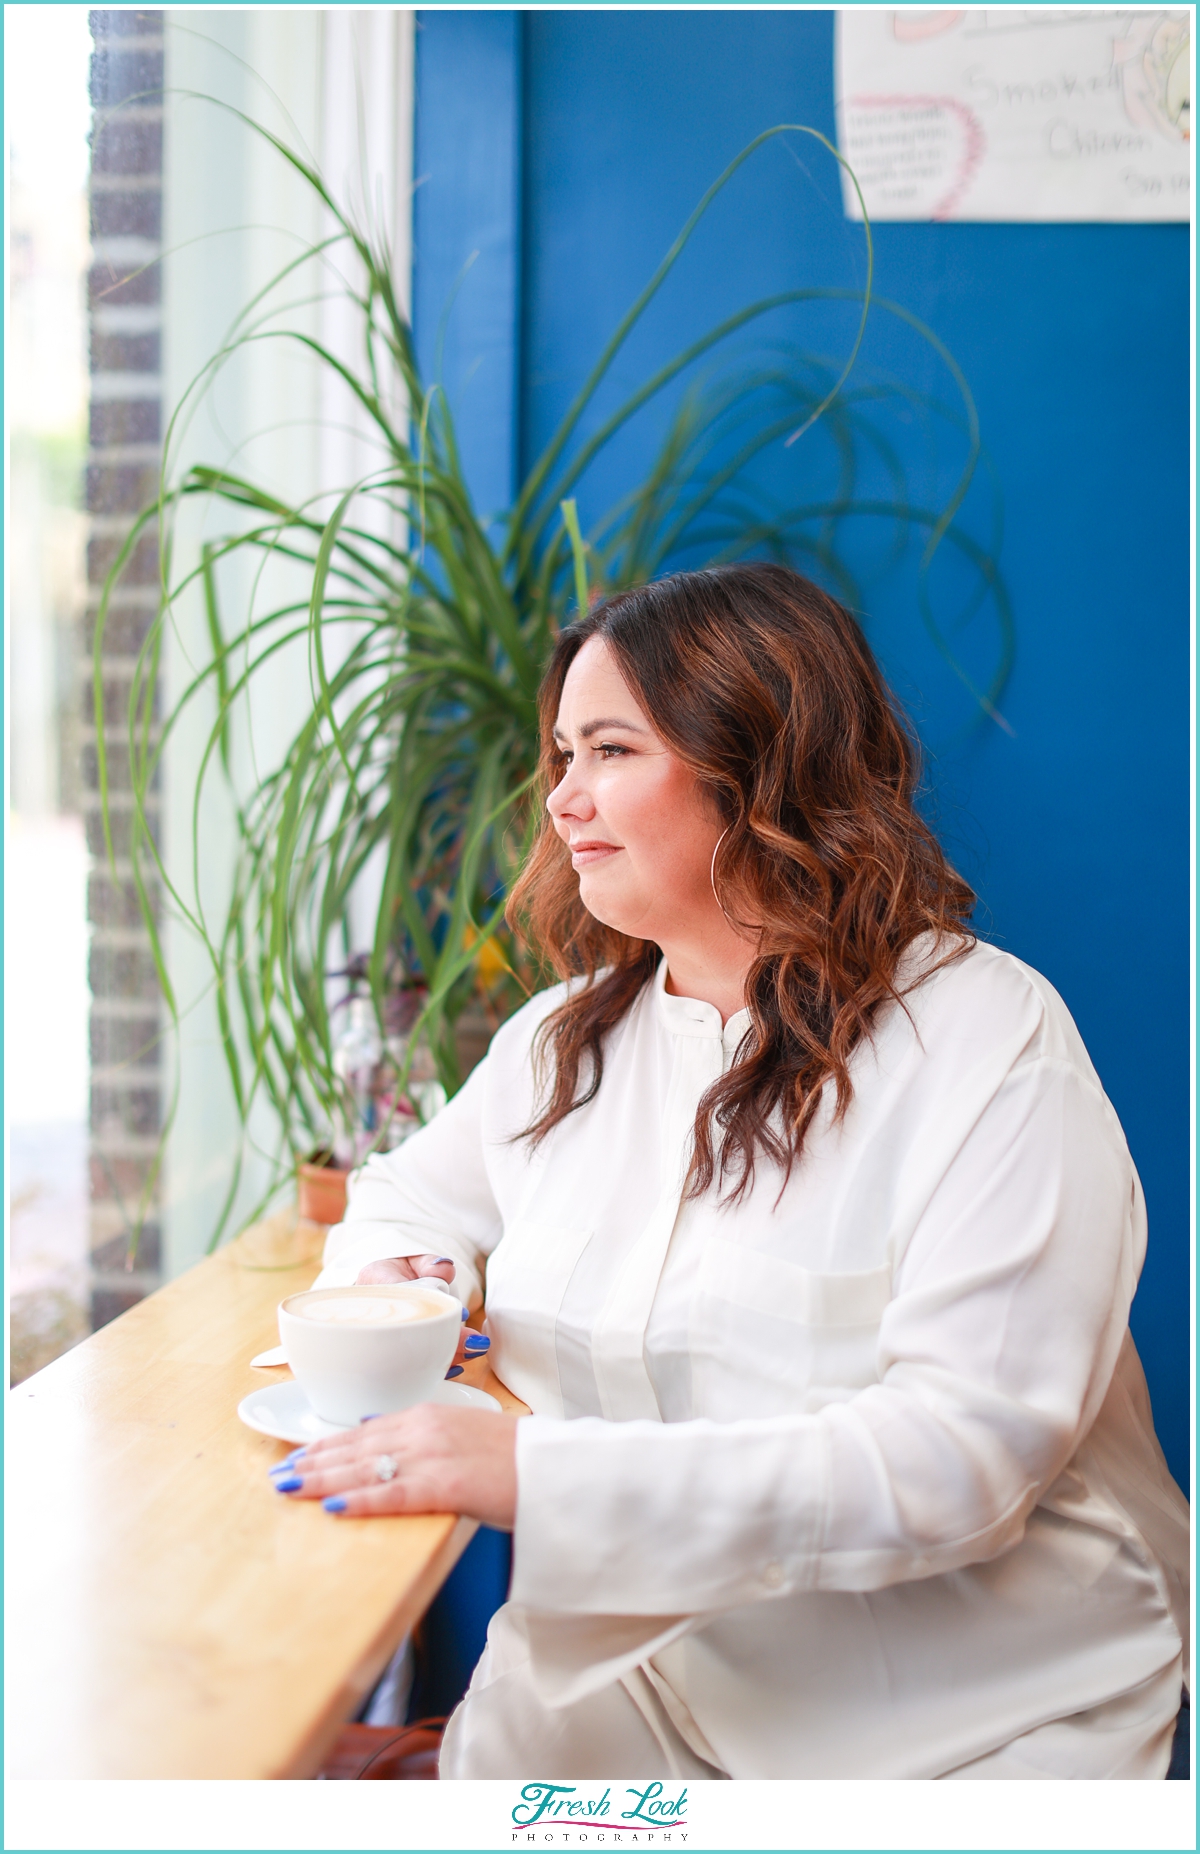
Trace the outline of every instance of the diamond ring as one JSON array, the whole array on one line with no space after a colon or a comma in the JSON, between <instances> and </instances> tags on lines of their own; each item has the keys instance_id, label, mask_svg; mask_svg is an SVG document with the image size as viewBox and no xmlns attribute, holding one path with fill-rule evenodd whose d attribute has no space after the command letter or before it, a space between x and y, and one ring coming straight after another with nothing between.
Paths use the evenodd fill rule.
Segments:
<instances>
[{"instance_id":1,"label":"diamond ring","mask_svg":"<svg viewBox=\"0 0 1200 1854\"><path fill-rule=\"evenodd\" d=\"M399 1465L395 1459L389 1455L384 1454L376 1458L374 1464L376 1478L383 1483L395 1479L399 1471Z\"/></svg>"}]
</instances>

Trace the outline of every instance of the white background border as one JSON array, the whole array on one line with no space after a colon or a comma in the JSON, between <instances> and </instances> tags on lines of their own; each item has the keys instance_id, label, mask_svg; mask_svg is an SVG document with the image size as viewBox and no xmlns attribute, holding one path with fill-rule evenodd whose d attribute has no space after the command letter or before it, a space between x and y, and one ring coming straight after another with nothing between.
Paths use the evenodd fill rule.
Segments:
<instances>
[{"instance_id":1,"label":"white background border","mask_svg":"<svg viewBox=\"0 0 1200 1854\"><path fill-rule=\"evenodd\" d=\"M981 1849L1195 1850L1197 1844L1194 1784L1075 1783L758 1782L689 1785L688 1828L666 1837L639 1832L601 1841L597 1830L581 1843L579 1830L514 1829L510 1822L521 1784L514 1782L372 1784L81 1781L12 1783L8 1786L4 1846L16 1850L289 1850L523 1850L583 1846L585 1854L663 1850L946 1850Z\"/></svg>"}]
</instances>

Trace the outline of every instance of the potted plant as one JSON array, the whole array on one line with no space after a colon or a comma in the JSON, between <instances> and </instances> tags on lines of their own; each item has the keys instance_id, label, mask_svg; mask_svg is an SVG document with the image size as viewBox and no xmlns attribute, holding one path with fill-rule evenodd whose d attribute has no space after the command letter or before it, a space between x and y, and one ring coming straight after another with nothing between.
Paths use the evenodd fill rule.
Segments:
<instances>
[{"instance_id":1,"label":"potted plant","mask_svg":"<svg viewBox=\"0 0 1200 1854\"><path fill-rule=\"evenodd\" d=\"M265 129L258 129L317 194L362 281L350 288L363 337L357 369L283 320L268 320L261 295L193 389L198 394L248 342L303 339L319 366L336 370L379 435L380 466L318 513L226 468L194 465L173 479L169 433L162 487L115 561L95 630L97 702L107 603L144 525L159 522L164 566L160 615L140 656L129 702L129 760L135 807L131 859L169 1010L176 1008L148 885L155 878L207 947L230 1082L242 1121L265 1098L278 1128L277 1177L342 1141L355 1117L338 1051L340 1001L330 1002L330 947L358 956L356 986L382 1050L403 987L421 1003L393 1063L391 1103L408 1102L419 1061L451 1093L463 1072L456 1030L466 1009L493 1027L546 976L503 920L504 897L534 825L529 799L537 754L536 690L558 628L598 593L641 582L674 563L698 564L765 552L802 563L854 604L860 602L842 532L850 516L866 516L924 536L919 592L925 621L950 657L928 593L929 566L940 546L959 547L999 625L995 672L977 699L993 716L1011 656L1011 622L994 558L956 520L981 450L967 383L936 337L899 306L872 300L870 224L863 213L868 275L862 292L797 289L749 304L688 346L590 431L584 422L615 358L714 198L759 145L782 133L811 137L841 161L827 138L804 126L780 125L755 138L710 187L607 344L499 526L481 521L460 468L452 415L436 384L422 380L383 245L336 202L318 171ZM144 811L166 742L196 703L216 703L198 779L231 778L231 731L247 688L267 682L280 651L302 638L310 651L313 705L277 762L236 795L237 847L230 902L217 928L167 874ZM916 508L878 420L888 400L938 409L906 388L851 378L871 310L902 316L941 356L959 399L949 416L963 434L962 477L944 507ZM796 350L759 353L713 368L723 346L785 303L854 298L857 334L842 366ZM582 534L574 498L590 464L631 418L674 386L679 393L650 471ZM178 599L199 586L204 596L210 651L159 727L152 722L164 628ZM228 613L225 574L232 560L278 556L303 568L305 595ZM228 511L230 530L179 561L171 542L178 511L199 497ZM755 486L755 461L784 445L795 461L796 499L782 508ZM370 947L351 945L350 902L373 857L383 864ZM865 446L883 461L891 493L860 493L857 468ZM395 1132L395 1110L364 1130L385 1145ZM103 728L98 725L101 793L108 805Z\"/></svg>"}]
</instances>

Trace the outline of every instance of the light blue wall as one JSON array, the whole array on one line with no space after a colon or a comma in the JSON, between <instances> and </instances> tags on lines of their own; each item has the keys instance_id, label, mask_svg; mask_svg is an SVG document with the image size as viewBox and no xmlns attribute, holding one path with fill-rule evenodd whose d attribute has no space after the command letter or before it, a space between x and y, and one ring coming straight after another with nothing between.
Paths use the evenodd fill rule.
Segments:
<instances>
[{"instance_id":1,"label":"light blue wall","mask_svg":"<svg viewBox=\"0 0 1200 1854\"><path fill-rule=\"evenodd\" d=\"M1014 735L989 728L956 745L964 698L919 634L910 565L871 587L864 613L871 637L935 753L933 807L953 856L980 893L983 932L1045 973L1068 1001L1124 1124L1147 1191L1152 1243L1133 1319L1172 1469L1186 1475L1189 1407L1188 1348L1188 236L1185 226L889 225L877 228L877 289L923 316L956 354L973 388L1006 509L1002 564L1015 610L1019 654L1003 708ZM454 390L486 507L514 457L534 457L584 372L709 181L752 135L777 121L806 122L834 135L830 12L575 12L422 14L418 38L416 313L422 352L470 250L520 254L520 273L498 259L495 288L464 285L451 316ZM842 219L831 161L798 143L761 152L703 232L677 283L617 369L627 386L720 314L769 289L861 281L861 233ZM910 339L880 324L871 337L869 360L932 392L946 380ZM585 484L580 510L593 516L648 455L647 426ZM846 314L787 325L789 333L845 351ZM514 124L522 126L520 199L503 208L497 176L513 174ZM502 380L515 381L515 425L502 412ZM495 331L514 329L519 308L520 352ZM982 664L986 637L962 645Z\"/></svg>"}]
</instances>

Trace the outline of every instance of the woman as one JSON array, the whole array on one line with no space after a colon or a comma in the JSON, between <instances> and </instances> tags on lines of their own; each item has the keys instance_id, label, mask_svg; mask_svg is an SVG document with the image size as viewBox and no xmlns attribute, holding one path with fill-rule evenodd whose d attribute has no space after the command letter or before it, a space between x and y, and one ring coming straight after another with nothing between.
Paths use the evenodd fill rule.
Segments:
<instances>
[{"instance_id":1,"label":"woman","mask_svg":"<svg viewBox=\"0 0 1200 1854\"><path fill-rule=\"evenodd\" d=\"M542 720L548 818L511 905L566 979L518 1012L445 1112L398 1152L369 1161L328 1244L329 1281L390 1281L439 1272L476 1306L484 1284L495 1371L534 1411L530 1419L425 1406L304 1452L297 1491L349 1514L454 1510L514 1531L514 1585L442 1751L442 1776L1156 1778L1165 1775L1186 1641L1187 1510L1159 1452L1127 1317L1146 1243L1141 1190L1118 1123L1063 1003L1040 975L970 936L971 896L914 812L915 754L857 624L821 590L782 567L755 564L681 575L607 600L563 634L543 685Z\"/></svg>"}]
</instances>

